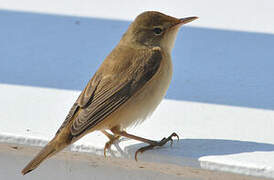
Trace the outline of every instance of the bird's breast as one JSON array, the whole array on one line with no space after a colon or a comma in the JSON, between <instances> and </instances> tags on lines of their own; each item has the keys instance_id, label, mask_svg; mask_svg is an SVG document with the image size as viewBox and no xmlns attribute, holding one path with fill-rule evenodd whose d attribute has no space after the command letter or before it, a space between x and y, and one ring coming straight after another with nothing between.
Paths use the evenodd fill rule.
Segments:
<instances>
[{"instance_id":1,"label":"bird's breast","mask_svg":"<svg viewBox=\"0 0 274 180\"><path fill-rule=\"evenodd\" d=\"M163 58L160 65L159 69L153 77L134 95L124 104L118 109L112 115L108 117L103 125L100 129L108 129L120 127L120 129L124 129L130 126L138 124L144 121L156 108L164 97L169 86L171 80L172 74L172 64L171 60L170 55L163 54Z\"/></svg>"}]
</instances>

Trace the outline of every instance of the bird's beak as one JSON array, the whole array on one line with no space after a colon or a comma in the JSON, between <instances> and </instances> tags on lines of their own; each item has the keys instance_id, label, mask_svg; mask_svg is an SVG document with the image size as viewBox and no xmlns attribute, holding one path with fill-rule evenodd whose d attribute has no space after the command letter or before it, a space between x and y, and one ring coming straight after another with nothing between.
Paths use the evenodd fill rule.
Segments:
<instances>
[{"instance_id":1,"label":"bird's beak","mask_svg":"<svg viewBox=\"0 0 274 180\"><path fill-rule=\"evenodd\" d=\"M199 18L197 17L185 17L187 18L182 18L180 19L180 23L178 24L182 25L193 21Z\"/></svg>"}]
</instances>

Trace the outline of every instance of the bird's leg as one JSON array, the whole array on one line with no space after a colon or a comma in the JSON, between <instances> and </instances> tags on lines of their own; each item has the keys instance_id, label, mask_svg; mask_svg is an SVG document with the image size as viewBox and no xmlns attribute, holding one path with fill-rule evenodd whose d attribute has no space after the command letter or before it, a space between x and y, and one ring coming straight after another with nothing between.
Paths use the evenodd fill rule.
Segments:
<instances>
[{"instance_id":1,"label":"bird's leg","mask_svg":"<svg viewBox=\"0 0 274 180\"><path fill-rule=\"evenodd\" d=\"M121 137L118 135L113 135L104 130L101 131L101 132L106 135L109 139L109 141L105 144L104 151L104 157L106 157L106 152L109 148L110 150L111 145L117 140Z\"/></svg>"},{"instance_id":2,"label":"bird's leg","mask_svg":"<svg viewBox=\"0 0 274 180\"><path fill-rule=\"evenodd\" d=\"M115 135L122 136L139 141L149 144L148 146L144 146L144 147L138 149L135 154L135 159L137 162L137 157L138 153L143 153L145 151L152 149L157 146L162 146L166 144L166 143L170 141L172 146L173 141L172 137L177 137L179 141L179 136L175 133L173 133L167 138L164 137L161 141L155 141L144 138L130 134L129 135L126 131L122 131L115 129L111 129L111 130Z\"/></svg>"}]
</instances>

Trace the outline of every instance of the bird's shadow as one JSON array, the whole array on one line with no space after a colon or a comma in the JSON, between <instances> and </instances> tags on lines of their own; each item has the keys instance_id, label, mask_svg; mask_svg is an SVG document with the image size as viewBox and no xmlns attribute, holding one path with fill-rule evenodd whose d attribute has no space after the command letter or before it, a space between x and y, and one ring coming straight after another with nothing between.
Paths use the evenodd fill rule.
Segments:
<instances>
[{"instance_id":1,"label":"bird's shadow","mask_svg":"<svg viewBox=\"0 0 274 180\"><path fill-rule=\"evenodd\" d=\"M138 155L138 159L143 160L149 158L158 161L156 160L163 161L156 158L161 158L161 156L166 156L170 157L170 162L188 165L195 165L200 166L199 158L207 156L216 156L236 154L259 151L264 152L274 151L274 144L262 143L246 141L231 140L221 139L181 139L178 141L174 139L173 146L170 146L168 143L162 147L156 148L152 150L144 152L142 155ZM144 143L140 143L128 146L122 150L118 143L122 141L120 140L114 144L115 148L123 157L128 158L133 158L135 153L138 149L147 145ZM186 162L175 162L183 160ZM113 152L110 155L115 156ZM197 161L193 162L193 159ZM124 141L124 139L121 140Z\"/></svg>"}]
</instances>

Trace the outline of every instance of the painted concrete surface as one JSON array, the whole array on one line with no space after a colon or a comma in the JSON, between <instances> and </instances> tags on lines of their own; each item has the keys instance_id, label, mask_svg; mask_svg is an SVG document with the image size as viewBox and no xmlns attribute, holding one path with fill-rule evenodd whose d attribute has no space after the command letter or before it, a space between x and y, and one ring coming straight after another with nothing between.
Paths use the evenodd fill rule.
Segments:
<instances>
[{"instance_id":1,"label":"painted concrete surface","mask_svg":"<svg viewBox=\"0 0 274 180\"><path fill-rule=\"evenodd\" d=\"M53 136L63 120L72 104L105 57L117 43L131 21L138 14L146 10L157 10L178 17L197 15L200 19L184 27L180 30L173 52L174 76L166 98L151 118L142 125L128 131L134 134L155 139L160 139L175 131L183 138L171 148L167 145L163 148L147 152L139 157L141 163L154 163L153 167L159 165L167 166L172 165L181 167L188 166L194 168L233 172L249 175L274 178L274 135L273 131L274 109L274 69L274 26L272 22L274 3L266 0L220 1L215 0L205 1L172 1L172 3L163 0L151 1L119 1L119 3L110 3L104 0L98 2L86 0L80 1L62 0L58 1L44 0L39 1L29 0L20 1L12 0L0 0L0 100L0 125L1 159L0 166L9 165L10 169L4 176L18 178L16 173L32 156L33 147L41 147ZM92 133L66 150L79 152L80 156L85 152L90 156L102 157L103 146L107 139L99 133ZM134 141L122 139L109 153L110 159L117 157L119 162L131 161L136 149L144 145ZM36 180L39 173L49 172L51 167L68 173L69 178L76 174L86 173L89 169L73 170L78 161L80 167L87 167L80 161L76 160L66 167L61 167L63 162L55 159L48 161L37 170ZM10 151L3 147L22 147L22 151ZM156 174L152 172L143 177L149 179ZM20 165L10 160L20 159ZM102 164L100 173L107 167ZM112 169L113 174L120 171ZM69 159L69 154L63 159ZM128 176L127 171L123 175Z\"/></svg>"},{"instance_id":2,"label":"painted concrete surface","mask_svg":"<svg viewBox=\"0 0 274 180\"><path fill-rule=\"evenodd\" d=\"M161 164L169 164L207 169L228 171L242 174L266 177L274 177L274 164L273 160L274 154L273 122L274 112L270 110L257 109L198 103L194 103L182 101L164 100L160 106L150 119L138 127L130 129L129 132L156 140L169 135L173 132L177 132L181 138L179 142L174 142L171 148L168 144L163 148L156 149L145 153L139 156L139 162L151 162ZM4 103L0 104L1 113L0 142L3 144L14 144L19 146L44 146L54 135L63 120L71 105L77 97L80 92L75 91L51 89L9 85L2 84L0 90L0 98ZM67 149L68 150L79 152L87 152L92 155L103 156L103 148L107 138L99 132L95 132L83 138ZM131 140L123 139L117 143L108 154L108 156L132 160L137 149L145 144ZM12 96L7 96L7 94L12 94Z\"/></svg>"},{"instance_id":3,"label":"painted concrete surface","mask_svg":"<svg viewBox=\"0 0 274 180\"><path fill-rule=\"evenodd\" d=\"M0 168L0 179L10 180L19 179L23 179L34 180L39 179L43 180L52 179L64 179L68 180L79 179L98 179L102 180L117 179L145 179L143 180L156 179L164 180L168 179L175 180L181 179L188 180L210 180L214 179L231 180L261 180L266 178L239 175L236 174L205 170L201 169L171 165L161 165L157 163L137 162L113 158L105 159L104 157L94 156L90 154L63 152L60 153L49 161L42 164L43 168L35 173L31 173L23 177L19 172L22 167L29 158L33 156L34 153L37 153L37 149L6 145L0 145L0 155L1 159Z\"/></svg>"}]
</instances>

